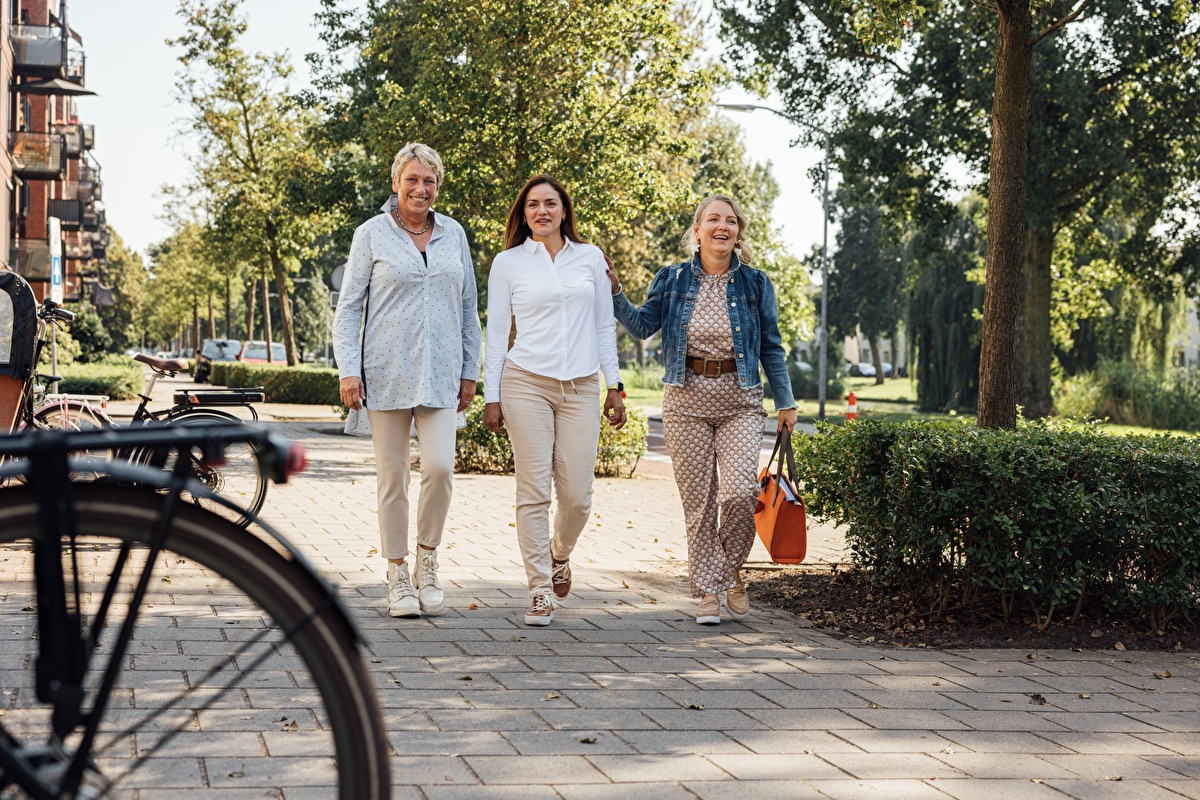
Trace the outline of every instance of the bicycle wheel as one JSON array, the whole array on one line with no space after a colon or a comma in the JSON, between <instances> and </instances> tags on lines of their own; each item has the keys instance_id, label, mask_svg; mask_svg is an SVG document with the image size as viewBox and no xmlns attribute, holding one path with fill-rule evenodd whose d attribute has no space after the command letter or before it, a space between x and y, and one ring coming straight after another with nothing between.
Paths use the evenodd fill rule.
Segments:
<instances>
[{"instance_id":1,"label":"bicycle wheel","mask_svg":"<svg viewBox=\"0 0 1200 800\"><path fill-rule=\"evenodd\" d=\"M38 410L34 416L35 424L41 424L50 429L75 431L94 430L113 426L113 421L102 411L98 410L88 402L65 399L56 401ZM114 455L109 451L88 451L73 454L103 461L109 461ZM100 473L96 471L71 472L72 480L95 480Z\"/></svg>"},{"instance_id":2,"label":"bicycle wheel","mask_svg":"<svg viewBox=\"0 0 1200 800\"><path fill-rule=\"evenodd\" d=\"M213 797L232 789L239 797L298 789L347 800L389 798L389 753L371 676L359 651L355 631L310 569L256 537L202 509L182 503L168 530L165 547L150 565L146 546L163 498L136 487L77 484L72 485L79 534L74 552L67 551L62 562L69 595L78 584L80 608L88 630L105 591L117 592L86 669L81 709L89 710L129 604L129 592L143 569L154 569L150 585L92 748L89 783L103 787L103 793L76 797L128 797L152 787ZM5 655L5 710L0 737L11 736L26 753L48 743L64 748L68 761L81 737L77 732L53 742L48 710L37 702L30 663L37 651L31 548L40 531L36 495L29 486L0 490L0 620L9 632ZM127 547L130 553L123 572L114 575L118 554ZM11 779L0 773L0 795Z\"/></svg>"},{"instance_id":3,"label":"bicycle wheel","mask_svg":"<svg viewBox=\"0 0 1200 800\"><path fill-rule=\"evenodd\" d=\"M242 442L229 445L225 452L226 463L218 466L208 466L193 458L192 473L201 484L245 510L248 514L238 513L208 499L185 493L186 499L232 520L241 527L249 523L250 515L258 514L264 503L269 481L259 463L258 453L251 443ZM243 424L242 419L216 410L197 409L163 421L169 425ZM173 452L165 464L167 471L173 469L175 456Z\"/></svg>"}]
</instances>

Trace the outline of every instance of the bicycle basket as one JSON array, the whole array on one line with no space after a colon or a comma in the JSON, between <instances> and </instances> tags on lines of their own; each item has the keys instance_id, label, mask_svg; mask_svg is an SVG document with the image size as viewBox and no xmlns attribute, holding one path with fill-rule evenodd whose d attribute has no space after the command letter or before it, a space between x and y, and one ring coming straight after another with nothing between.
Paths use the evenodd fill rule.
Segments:
<instances>
[{"instance_id":1,"label":"bicycle basket","mask_svg":"<svg viewBox=\"0 0 1200 800\"><path fill-rule=\"evenodd\" d=\"M0 374L24 380L32 373L37 334L37 302L27 281L16 273L0 271Z\"/></svg>"}]
</instances>

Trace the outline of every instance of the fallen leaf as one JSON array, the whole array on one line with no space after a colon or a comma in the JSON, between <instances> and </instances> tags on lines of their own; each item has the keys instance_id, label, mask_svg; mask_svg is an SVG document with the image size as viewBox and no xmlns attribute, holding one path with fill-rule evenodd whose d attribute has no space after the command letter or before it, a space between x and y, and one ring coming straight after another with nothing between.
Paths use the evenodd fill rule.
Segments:
<instances>
[{"instance_id":1,"label":"fallen leaf","mask_svg":"<svg viewBox=\"0 0 1200 800\"><path fill-rule=\"evenodd\" d=\"M473 603L469 605L469 610L476 610L478 609L478 605L477 603Z\"/></svg>"},{"instance_id":2,"label":"fallen leaf","mask_svg":"<svg viewBox=\"0 0 1200 800\"><path fill-rule=\"evenodd\" d=\"M868 708L875 709L879 709L878 705L874 703L870 703Z\"/></svg>"},{"instance_id":3,"label":"fallen leaf","mask_svg":"<svg viewBox=\"0 0 1200 800\"><path fill-rule=\"evenodd\" d=\"M1155 673L1154 677L1158 679L1168 679L1172 677L1171 671L1167 670L1162 673Z\"/></svg>"},{"instance_id":4,"label":"fallen leaf","mask_svg":"<svg viewBox=\"0 0 1200 800\"><path fill-rule=\"evenodd\" d=\"M628 583L624 580L622 580L621 583L623 588L630 588Z\"/></svg>"},{"instance_id":5,"label":"fallen leaf","mask_svg":"<svg viewBox=\"0 0 1200 800\"><path fill-rule=\"evenodd\" d=\"M596 737L592 736L590 737L583 737L579 739L580 743L588 744L592 744L596 743L597 739Z\"/></svg>"},{"instance_id":6,"label":"fallen leaf","mask_svg":"<svg viewBox=\"0 0 1200 800\"><path fill-rule=\"evenodd\" d=\"M704 710L705 706L702 704L689 704L688 709L693 710Z\"/></svg>"},{"instance_id":7,"label":"fallen leaf","mask_svg":"<svg viewBox=\"0 0 1200 800\"><path fill-rule=\"evenodd\" d=\"M1100 629L1094 629L1090 634L1091 638L1096 639L1102 638L1103 634Z\"/></svg>"},{"instance_id":8,"label":"fallen leaf","mask_svg":"<svg viewBox=\"0 0 1200 800\"><path fill-rule=\"evenodd\" d=\"M1092 695L1088 693L1081 693L1077 696L1081 699L1087 700L1092 698Z\"/></svg>"},{"instance_id":9,"label":"fallen leaf","mask_svg":"<svg viewBox=\"0 0 1200 800\"><path fill-rule=\"evenodd\" d=\"M561 694L556 692L548 692L542 699L545 701L557 699L561 698Z\"/></svg>"},{"instance_id":10,"label":"fallen leaf","mask_svg":"<svg viewBox=\"0 0 1200 800\"><path fill-rule=\"evenodd\" d=\"M678 649L670 646L659 646L657 650L661 651L665 651L674 652Z\"/></svg>"},{"instance_id":11,"label":"fallen leaf","mask_svg":"<svg viewBox=\"0 0 1200 800\"><path fill-rule=\"evenodd\" d=\"M1048 702L1043 695L1039 693L1034 693L1030 695L1030 703L1037 705L1044 705Z\"/></svg>"},{"instance_id":12,"label":"fallen leaf","mask_svg":"<svg viewBox=\"0 0 1200 800\"><path fill-rule=\"evenodd\" d=\"M1120 651L1125 651L1126 649L1123 643L1118 641L1114 645L1114 649Z\"/></svg>"},{"instance_id":13,"label":"fallen leaf","mask_svg":"<svg viewBox=\"0 0 1200 800\"><path fill-rule=\"evenodd\" d=\"M1105 776L1103 780L1110 781L1123 781L1123 776Z\"/></svg>"},{"instance_id":14,"label":"fallen leaf","mask_svg":"<svg viewBox=\"0 0 1200 800\"><path fill-rule=\"evenodd\" d=\"M470 675L462 675L457 678L457 680L462 681L472 681L473 677Z\"/></svg>"}]
</instances>

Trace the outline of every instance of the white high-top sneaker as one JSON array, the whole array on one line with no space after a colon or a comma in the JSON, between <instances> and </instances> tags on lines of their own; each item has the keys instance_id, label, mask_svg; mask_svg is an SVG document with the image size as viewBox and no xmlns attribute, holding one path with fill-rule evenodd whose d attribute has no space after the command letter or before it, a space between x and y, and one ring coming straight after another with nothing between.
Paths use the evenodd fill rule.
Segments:
<instances>
[{"instance_id":1,"label":"white high-top sneaker","mask_svg":"<svg viewBox=\"0 0 1200 800\"><path fill-rule=\"evenodd\" d=\"M419 617L421 613L421 607L407 570L407 564L401 564L389 563L387 575L388 589L387 601L390 616L397 617Z\"/></svg>"},{"instance_id":2,"label":"white high-top sneaker","mask_svg":"<svg viewBox=\"0 0 1200 800\"><path fill-rule=\"evenodd\" d=\"M416 548L417 562L414 572L414 583L418 591L419 603L421 612L428 615L438 615L445 609L445 600L438 573L437 555L436 550L427 550L419 546Z\"/></svg>"}]
</instances>

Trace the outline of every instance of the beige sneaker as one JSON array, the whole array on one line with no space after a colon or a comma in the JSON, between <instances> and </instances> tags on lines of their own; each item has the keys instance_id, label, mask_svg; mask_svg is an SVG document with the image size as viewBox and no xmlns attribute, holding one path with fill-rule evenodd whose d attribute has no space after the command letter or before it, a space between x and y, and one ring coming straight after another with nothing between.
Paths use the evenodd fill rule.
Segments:
<instances>
[{"instance_id":1,"label":"beige sneaker","mask_svg":"<svg viewBox=\"0 0 1200 800\"><path fill-rule=\"evenodd\" d=\"M559 561L552 559L552 585L553 591L556 597L561 599L567 597L570 593L572 582L572 575L569 560Z\"/></svg>"},{"instance_id":2,"label":"beige sneaker","mask_svg":"<svg viewBox=\"0 0 1200 800\"><path fill-rule=\"evenodd\" d=\"M417 591L421 613L428 615L436 615L445 610L445 600L438 573L437 550L427 550L419 546L416 548L417 562L413 577L413 584Z\"/></svg>"},{"instance_id":3,"label":"beige sneaker","mask_svg":"<svg viewBox=\"0 0 1200 800\"><path fill-rule=\"evenodd\" d=\"M708 625L717 624L721 623L719 598L717 594L707 594L702 597L698 606L695 617L697 624Z\"/></svg>"},{"instance_id":4,"label":"beige sneaker","mask_svg":"<svg viewBox=\"0 0 1200 800\"><path fill-rule=\"evenodd\" d=\"M544 592L539 592L532 596L530 609L524 615L525 624L531 626L548 626L555 616L555 603L550 593Z\"/></svg>"},{"instance_id":5,"label":"beige sneaker","mask_svg":"<svg viewBox=\"0 0 1200 800\"><path fill-rule=\"evenodd\" d=\"M389 562L387 576L388 589L387 600L390 617L421 617L421 610L420 603L409 576L406 563L397 564Z\"/></svg>"},{"instance_id":6,"label":"beige sneaker","mask_svg":"<svg viewBox=\"0 0 1200 800\"><path fill-rule=\"evenodd\" d=\"M748 594L742 580L740 570L735 570L734 576L737 583L737 587L726 592L726 605L731 617L736 620L741 620L748 616L750 609Z\"/></svg>"}]
</instances>

